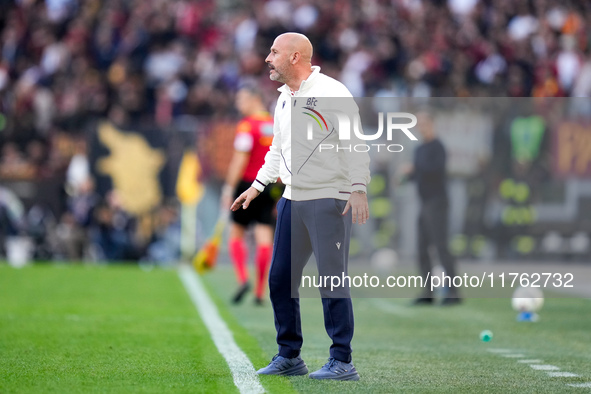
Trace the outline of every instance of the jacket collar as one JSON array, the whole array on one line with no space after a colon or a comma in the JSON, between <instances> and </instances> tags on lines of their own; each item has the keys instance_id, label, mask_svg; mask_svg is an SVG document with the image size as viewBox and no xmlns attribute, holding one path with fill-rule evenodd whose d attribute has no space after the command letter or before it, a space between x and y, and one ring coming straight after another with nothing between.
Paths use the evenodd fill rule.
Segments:
<instances>
[{"instance_id":1,"label":"jacket collar","mask_svg":"<svg viewBox=\"0 0 591 394\"><path fill-rule=\"evenodd\" d=\"M320 67L318 66L312 66L312 70L313 70L310 76L305 80L301 82L300 86L298 91L294 92L295 93L304 94L312 85L312 83L317 76L320 72ZM288 93L286 94L291 95L291 91L289 87L285 84L278 88L278 91Z\"/></svg>"}]
</instances>

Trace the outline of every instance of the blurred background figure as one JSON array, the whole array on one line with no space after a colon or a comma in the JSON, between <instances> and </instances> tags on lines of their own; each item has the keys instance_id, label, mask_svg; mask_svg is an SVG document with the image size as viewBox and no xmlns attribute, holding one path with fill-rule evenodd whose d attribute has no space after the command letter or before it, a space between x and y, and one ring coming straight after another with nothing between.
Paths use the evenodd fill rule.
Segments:
<instances>
[{"instance_id":1,"label":"blurred background figure","mask_svg":"<svg viewBox=\"0 0 591 394\"><path fill-rule=\"evenodd\" d=\"M243 85L236 94L236 107L244 117L238 125L234 142L234 154L229 166L225 184L222 190L221 205L224 210L229 210L232 203L236 198L249 188L256 178L257 173L263 164L273 138L273 119L263 104L261 92L254 85ZM273 239L273 211L275 203L268 188L255 199L248 210L239 210L231 213L232 222L230 227L229 240L229 252L235 271L239 287L233 299L234 303L239 303L250 288L249 277L247 265L248 257L248 252L245 234L248 227L253 225L256 248L255 259L256 266L255 299L256 304L262 304L267 275L271 258Z\"/></svg>"},{"instance_id":2,"label":"blurred background figure","mask_svg":"<svg viewBox=\"0 0 591 394\"><path fill-rule=\"evenodd\" d=\"M455 260L449 250L448 244L449 202L447 190L447 154L444 146L437 136L431 116L427 112L417 113L417 127L422 137L422 143L415 151L413 164L403 169L407 180L415 180L420 200L420 211L418 219L418 251L419 269L425 283L429 283L428 278L433 272L434 267L430 254L432 246L437 252L438 258L446 275L452 278L456 275ZM459 304L461 300L455 287L450 283L444 298L441 302L442 305ZM424 293L414 300L414 305L426 305L434 303L434 296L430 287L426 285Z\"/></svg>"},{"instance_id":3,"label":"blurred background figure","mask_svg":"<svg viewBox=\"0 0 591 394\"><path fill-rule=\"evenodd\" d=\"M15 239L22 235L25 227L25 210L22 201L10 190L0 186L0 253L8 257L9 261L14 253L11 249L17 247L24 248L23 243L18 244Z\"/></svg>"},{"instance_id":4,"label":"blurred background figure","mask_svg":"<svg viewBox=\"0 0 591 394\"><path fill-rule=\"evenodd\" d=\"M66 181L64 187L67 195L66 202L66 210L62 215L56 229L55 238L55 259L64 259L72 261L80 261L91 258L90 241L90 228L93 223L94 210L100 199L96 192L87 152L87 145L84 139L74 141L74 152L66 171Z\"/></svg>"},{"instance_id":5,"label":"blurred background figure","mask_svg":"<svg viewBox=\"0 0 591 394\"><path fill-rule=\"evenodd\" d=\"M161 266L171 266L177 263L180 257L180 247L181 231L179 217L179 208L175 202L168 202L158 209L155 227L144 257L142 259L143 261L155 263Z\"/></svg>"}]
</instances>

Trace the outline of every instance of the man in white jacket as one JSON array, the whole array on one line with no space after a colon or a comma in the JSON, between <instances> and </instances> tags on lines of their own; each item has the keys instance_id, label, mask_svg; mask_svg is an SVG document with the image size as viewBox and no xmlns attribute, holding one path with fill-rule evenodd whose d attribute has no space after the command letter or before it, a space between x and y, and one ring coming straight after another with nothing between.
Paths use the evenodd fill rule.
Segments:
<instances>
[{"instance_id":1,"label":"man in white jacket","mask_svg":"<svg viewBox=\"0 0 591 394\"><path fill-rule=\"evenodd\" d=\"M270 294L274 312L279 352L268 366L259 370L258 374L289 375L305 375L309 370L300 355L303 339L301 327L298 292L302 271L310 256L314 252L320 276L347 274L349 246L352 223L365 224L369 216L366 187L370 179L368 154L344 147L338 150L339 134L334 121L329 115L337 112L348 113L357 109L351 94L343 84L321 73L319 67L311 65L312 45L305 35L294 33L285 33L276 38L266 61L270 69L270 79L285 84L278 89L281 93L275 109L273 141L264 163L251 187L236 199L231 210L246 209L265 187L280 178L287 188L277 206L278 214L272 261L269 276ZM351 360L354 323L352 305L348 286L344 285L332 292L325 288L321 289L326 331L332 340L329 361L319 370L310 374L313 379L358 380L359 375ZM292 113L296 116L302 114L315 118L319 128L307 130L292 118ZM323 153L320 148L322 143L325 149Z\"/></svg>"}]
</instances>

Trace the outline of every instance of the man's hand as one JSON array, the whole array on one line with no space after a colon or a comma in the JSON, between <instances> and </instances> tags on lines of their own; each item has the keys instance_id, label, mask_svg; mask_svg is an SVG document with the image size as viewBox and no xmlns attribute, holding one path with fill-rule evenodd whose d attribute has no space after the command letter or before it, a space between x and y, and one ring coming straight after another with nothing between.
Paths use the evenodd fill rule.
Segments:
<instances>
[{"instance_id":1,"label":"man's hand","mask_svg":"<svg viewBox=\"0 0 591 394\"><path fill-rule=\"evenodd\" d=\"M232 205L231 208L232 211L237 211L241 207L244 209L248 208L250 202L260 194L260 192L252 186L248 189L237 198Z\"/></svg>"},{"instance_id":2,"label":"man's hand","mask_svg":"<svg viewBox=\"0 0 591 394\"><path fill-rule=\"evenodd\" d=\"M365 224L369 217L369 210L367 198L366 194L358 192L353 192L348 200L342 215L346 215L350 208L352 211L352 223Z\"/></svg>"}]
</instances>

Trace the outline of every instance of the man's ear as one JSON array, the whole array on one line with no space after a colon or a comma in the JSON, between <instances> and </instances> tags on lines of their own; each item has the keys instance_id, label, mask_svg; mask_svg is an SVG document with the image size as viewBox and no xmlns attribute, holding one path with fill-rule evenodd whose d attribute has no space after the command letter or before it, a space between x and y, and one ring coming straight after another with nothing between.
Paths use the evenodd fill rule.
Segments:
<instances>
[{"instance_id":1,"label":"man's ear","mask_svg":"<svg viewBox=\"0 0 591 394\"><path fill-rule=\"evenodd\" d=\"M292 58L291 63L295 65L299 60L301 56L302 55L298 52L294 52L292 56Z\"/></svg>"}]
</instances>

